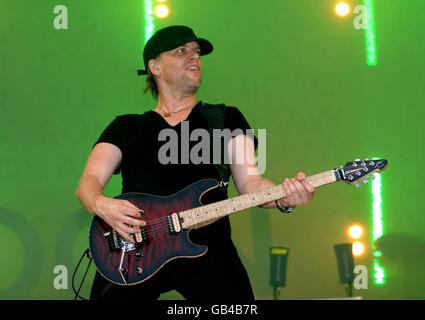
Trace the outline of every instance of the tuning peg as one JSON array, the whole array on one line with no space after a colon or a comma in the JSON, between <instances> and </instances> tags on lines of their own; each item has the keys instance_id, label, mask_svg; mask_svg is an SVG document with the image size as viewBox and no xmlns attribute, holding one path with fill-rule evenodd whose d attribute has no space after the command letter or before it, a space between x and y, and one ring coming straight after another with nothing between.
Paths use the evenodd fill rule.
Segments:
<instances>
[{"instance_id":1,"label":"tuning peg","mask_svg":"<svg viewBox=\"0 0 425 320\"><path fill-rule=\"evenodd\" d=\"M361 187L359 183L357 183L354 185L358 188L360 188Z\"/></svg>"},{"instance_id":2,"label":"tuning peg","mask_svg":"<svg viewBox=\"0 0 425 320\"><path fill-rule=\"evenodd\" d=\"M364 184L368 184L369 182L370 181L366 179L364 180L363 181Z\"/></svg>"},{"instance_id":3,"label":"tuning peg","mask_svg":"<svg viewBox=\"0 0 425 320\"><path fill-rule=\"evenodd\" d=\"M375 177L375 173L370 176L371 180L375 180L376 176Z\"/></svg>"},{"instance_id":4,"label":"tuning peg","mask_svg":"<svg viewBox=\"0 0 425 320\"><path fill-rule=\"evenodd\" d=\"M353 161L360 161L360 159L356 159Z\"/></svg>"}]
</instances>

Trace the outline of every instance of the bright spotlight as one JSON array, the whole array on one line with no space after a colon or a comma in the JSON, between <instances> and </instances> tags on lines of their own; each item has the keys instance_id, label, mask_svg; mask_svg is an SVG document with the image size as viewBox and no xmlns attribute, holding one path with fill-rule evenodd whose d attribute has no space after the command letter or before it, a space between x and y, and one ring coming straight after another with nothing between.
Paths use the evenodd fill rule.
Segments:
<instances>
[{"instance_id":1,"label":"bright spotlight","mask_svg":"<svg viewBox=\"0 0 425 320\"><path fill-rule=\"evenodd\" d=\"M340 2L336 5L335 9L336 13L340 16L345 16L349 13L350 9L350 8L347 3L343 2Z\"/></svg>"},{"instance_id":2,"label":"bright spotlight","mask_svg":"<svg viewBox=\"0 0 425 320\"><path fill-rule=\"evenodd\" d=\"M357 239L361 237L363 233L363 230L361 226L357 225L354 225L350 227L348 232L351 238L356 239Z\"/></svg>"},{"instance_id":3,"label":"bright spotlight","mask_svg":"<svg viewBox=\"0 0 425 320\"><path fill-rule=\"evenodd\" d=\"M363 243L359 242L354 242L352 247L353 253L353 255L357 256L363 254L364 252L364 247Z\"/></svg>"},{"instance_id":4,"label":"bright spotlight","mask_svg":"<svg viewBox=\"0 0 425 320\"><path fill-rule=\"evenodd\" d=\"M160 18L162 18L167 17L169 13L169 9L167 5L159 5L155 7L155 15Z\"/></svg>"}]
</instances>

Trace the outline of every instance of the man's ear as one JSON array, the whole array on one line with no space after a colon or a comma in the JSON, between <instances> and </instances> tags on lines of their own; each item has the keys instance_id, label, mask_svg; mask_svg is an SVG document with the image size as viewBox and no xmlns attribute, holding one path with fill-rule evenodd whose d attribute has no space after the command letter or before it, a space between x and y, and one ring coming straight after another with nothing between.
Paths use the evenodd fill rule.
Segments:
<instances>
[{"instance_id":1,"label":"man's ear","mask_svg":"<svg viewBox=\"0 0 425 320\"><path fill-rule=\"evenodd\" d=\"M159 70L158 63L155 59L151 59L148 64L152 74L156 76L159 76Z\"/></svg>"}]
</instances>

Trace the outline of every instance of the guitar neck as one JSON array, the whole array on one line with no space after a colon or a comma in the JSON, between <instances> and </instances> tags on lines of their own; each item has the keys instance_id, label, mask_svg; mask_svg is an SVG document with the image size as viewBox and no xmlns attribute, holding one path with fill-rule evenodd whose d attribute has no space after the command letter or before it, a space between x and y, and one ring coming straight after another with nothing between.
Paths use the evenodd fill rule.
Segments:
<instances>
[{"instance_id":1,"label":"guitar neck","mask_svg":"<svg viewBox=\"0 0 425 320\"><path fill-rule=\"evenodd\" d=\"M269 202L283 198L285 194L282 183L281 184L256 192L245 194L232 198L180 212L179 215L183 219L182 226L185 229L202 225L216 219L250 208L263 205ZM340 173L338 169L334 169L329 171L307 177L305 181L311 183L315 188L341 180L340 179Z\"/></svg>"}]
</instances>

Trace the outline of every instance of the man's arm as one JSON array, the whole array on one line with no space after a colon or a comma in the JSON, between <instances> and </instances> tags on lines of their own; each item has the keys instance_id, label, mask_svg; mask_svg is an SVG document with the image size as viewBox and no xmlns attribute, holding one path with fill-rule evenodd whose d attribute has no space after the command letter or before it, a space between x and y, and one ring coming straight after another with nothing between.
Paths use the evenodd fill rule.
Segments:
<instances>
[{"instance_id":1,"label":"man's arm","mask_svg":"<svg viewBox=\"0 0 425 320\"><path fill-rule=\"evenodd\" d=\"M138 219L141 218L140 210L129 201L115 199L104 196L103 190L113 173L120 163L122 159L122 154L120 149L113 144L105 143L99 143L93 149L88 159L75 194L86 210L92 214L100 217L122 236L126 241L134 241L128 234L140 232L139 226L144 226L145 222Z\"/></svg>"},{"instance_id":2,"label":"man's arm","mask_svg":"<svg viewBox=\"0 0 425 320\"><path fill-rule=\"evenodd\" d=\"M231 162L230 166L237 191L240 194L255 192L277 185L276 184L264 178L258 173L255 156L255 149L253 140L243 135L239 135L229 141L228 146L228 151L231 156ZM285 179L283 183L284 191L286 196L278 201L284 206L289 207L299 206L307 203L314 195L315 190L313 186L304 180L307 176L300 171L295 178L289 179ZM275 201L264 204L262 207L267 208L276 208ZM240 164L236 162L236 159L244 159L243 163Z\"/></svg>"}]
</instances>

